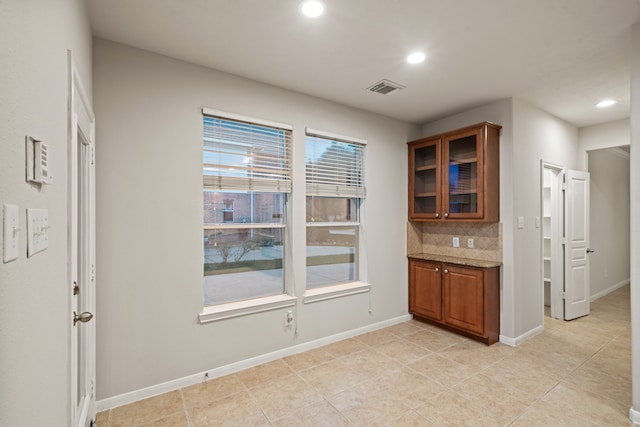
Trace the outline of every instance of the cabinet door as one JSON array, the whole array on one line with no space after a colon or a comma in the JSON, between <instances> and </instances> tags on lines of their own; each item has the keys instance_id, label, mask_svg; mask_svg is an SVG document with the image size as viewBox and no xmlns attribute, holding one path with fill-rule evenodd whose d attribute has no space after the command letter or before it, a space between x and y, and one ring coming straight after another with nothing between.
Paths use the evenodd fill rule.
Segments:
<instances>
[{"instance_id":1,"label":"cabinet door","mask_svg":"<svg viewBox=\"0 0 640 427\"><path fill-rule=\"evenodd\" d=\"M410 269L409 276L410 289L409 302L409 312L440 321L442 320L442 290L441 275L442 267L438 264L420 261L410 260L409 265Z\"/></svg>"},{"instance_id":2,"label":"cabinet door","mask_svg":"<svg viewBox=\"0 0 640 427\"><path fill-rule=\"evenodd\" d=\"M443 265L444 271L443 277L444 297L444 322L451 325L476 333L480 335L484 335L484 302L485 298L484 291L484 282L482 270L450 265Z\"/></svg>"},{"instance_id":3,"label":"cabinet door","mask_svg":"<svg viewBox=\"0 0 640 427\"><path fill-rule=\"evenodd\" d=\"M477 129L443 138L443 153L444 157L443 170L443 191L444 217L454 219L482 219L484 214L483 207L484 200L483 183L483 170L482 129Z\"/></svg>"},{"instance_id":4,"label":"cabinet door","mask_svg":"<svg viewBox=\"0 0 640 427\"><path fill-rule=\"evenodd\" d=\"M411 146L409 152L409 219L438 219L441 215L441 147L440 138L417 144Z\"/></svg>"}]
</instances>

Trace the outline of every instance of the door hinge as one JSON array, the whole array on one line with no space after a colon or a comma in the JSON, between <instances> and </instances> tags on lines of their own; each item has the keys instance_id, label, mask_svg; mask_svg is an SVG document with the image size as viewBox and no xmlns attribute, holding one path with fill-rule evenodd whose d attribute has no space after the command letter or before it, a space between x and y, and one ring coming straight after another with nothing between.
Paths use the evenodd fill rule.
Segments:
<instances>
[{"instance_id":1,"label":"door hinge","mask_svg":"<svg viewBox=\"0 0 640 427\"><path fill-rule=\"evenodd\" d=\"M94 165L95 161L95 150L93 146L91 144L90 148L91 156L91 165Z\"/></svg>"},{"instance_id":2,"label":"door hinge","mask_svg":"<svg viewBox=\"0 0 640 427\"><path fill-rule=\"evenodd\" d=\"M73 294L74 296L79 294L80 293L80 289L76 282L74 280L73 285L74 283L73 290Z\"/></svg>"},{"instance_id":3,"label":"door hinge","mask_svg":"<svg viewBox=\"0 0 640 427\"><path fill-rule=\"evenodd\" d=\"M566 237L562 237L561 239L561 243L562 245L566 245L567 244L567 240Z\"/></svg>"},{"instance_id":4,"label":"door hinge","mask_svg":"<svg viewBox=\"0 0 640 427\"><path fill-rule=\"evenodd\" d=\"M559 294L561 294L562 299L566 299L564 300L568 299L568 295L566 291L563 291Z\"/></svg>"},{"instance_id":5,"label":"door hinge","mask_svg":"<svg viewBox=\"0 0 640 427\"><path fill-rule=\"evenodd\" d=\"M562 191L566 191L567 189L567 185L566 183L562 183Z\"/></svg>"},{"instance_id":6,"label":"door hinge","mask_svg":"<svg viewBox=\"0 0 640 427\"><path fill-rule=\"evenodd\" d=\"M93 282L95 278L95 265L93 264L91 264L91 281Z\"/></svg>"}]
</instances>

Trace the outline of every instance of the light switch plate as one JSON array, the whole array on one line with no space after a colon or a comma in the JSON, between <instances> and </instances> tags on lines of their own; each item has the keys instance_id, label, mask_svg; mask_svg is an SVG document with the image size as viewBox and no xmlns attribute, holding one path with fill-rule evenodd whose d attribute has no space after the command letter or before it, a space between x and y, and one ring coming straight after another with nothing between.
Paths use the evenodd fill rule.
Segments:
<instances>
[{"instance_id":1,"label":"light switch plate","mask_svg":"<svg viewBox=\"0 0 640 427\"><path fill-rule=\"evenodd\" d=\"M48 248L48 232L49 228L48 221L48 209L27 209L27 256L29 257Z\"/></svg>"},{"instance_id":2,"label":"light switch plate","mask_svg":"<svg viewBox=\"0 0 640 427\"><path fill-rule=\"evenodd\" d=\"M525 217L523 216L518 216L517 219L517 228L519 229L523 229L525 225Z\"/></svg>"},{"instance_id":3,"label":"light switch plate","mask_svg":"<svg viewBox=\"0 0 640 427\"><path fill-rule=\"evenodd\" d=\"M453 247L459 247L459 237L453 237Z\"/></svg>"},{"instance_id":4,"label":"light switch plate","mask_svg":"<svg viewBox=\"0 0 640 427\"><path fill-rule=\"evenodd\" d=\"M17 205L7 204L3 204L3 260L5 264L18 258L19 254L19 236L18 232L20 231L19 222L19 208Z\"/></svg>"}]
</instances>

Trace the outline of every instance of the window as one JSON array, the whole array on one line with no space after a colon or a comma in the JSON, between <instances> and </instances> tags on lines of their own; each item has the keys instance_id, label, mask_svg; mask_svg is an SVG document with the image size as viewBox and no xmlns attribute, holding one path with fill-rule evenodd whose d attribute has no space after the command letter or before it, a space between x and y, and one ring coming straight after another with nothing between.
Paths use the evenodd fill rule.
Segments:
<instances>
[{"instance_id":1,"label":"window","mask_svg":"<svg viewBox=\"0 0 640 427\"><path fill-rule=\"evenodd\" d=\"M235 116L203 108L203 184L204 236L204 305L209 306L285 293L283 261L286 223L287 197L291 190L291 130L290 126Z\"/></svg>"},{"instance_id":2,"label":"window","mask_svg":"<svg viewBox=\"0 0 640 427\"><path fill-rule=\"evenodd\" d=\"M307 224L306 257L306 277L307 289L311 289L359 281L358 262L359 255L360 215L361 204L366 193L364 182L364 167L365 141L307 129L306 142L306 220Z\"/></svg>"}]
</instances>

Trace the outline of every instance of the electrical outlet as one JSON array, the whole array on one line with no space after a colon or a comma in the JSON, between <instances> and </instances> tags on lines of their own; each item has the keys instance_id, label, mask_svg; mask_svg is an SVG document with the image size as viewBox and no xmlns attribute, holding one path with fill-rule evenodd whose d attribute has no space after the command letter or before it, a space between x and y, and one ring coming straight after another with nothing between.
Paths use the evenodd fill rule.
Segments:
<instances>
[{"instance_id":1,"label":"electrical outlet","mask_svg":"<svg viewBox=\"0 0 640 427\"><path fill-rule=\"evenodd\" d=\"M293 312L290 310L285 313L284 325L286 326L290 326L293 325L294 319Z\"/></svg>"},{"instance_id":2,"label":"electrical outlet","mask_svg":"<svg viewBox=\"0 0 640 427\"><path fill-rule=\"evenodd\" d=\"M459 237L453 237L453 247L459 247Z\"/></svg>"},{"instance_id":3,"label":"electrical outlet","mask_svg":"<svg viewBox=\"0 0 640 427\"><path fill-rule=\"evenodd\" d=\"M467 241L468 245L467 244L468 248L473 249L474 247L474 239L472 238L468 238L468 243Z\"/></svg>"}]
</instances>

